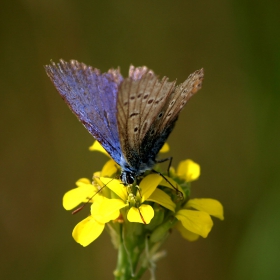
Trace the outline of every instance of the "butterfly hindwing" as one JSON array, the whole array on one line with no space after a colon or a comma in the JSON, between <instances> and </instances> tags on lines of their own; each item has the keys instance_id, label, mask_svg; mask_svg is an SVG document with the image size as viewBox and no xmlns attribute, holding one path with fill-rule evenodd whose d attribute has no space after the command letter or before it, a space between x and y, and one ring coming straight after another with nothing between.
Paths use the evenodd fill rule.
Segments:
<instances>
[{"instance_id":1,"label":"butterfly hindwing","mask_svg":"<svg viewBox=\"0 0 280 280\"><path fill-rule=\"evenodd\" d=\"M69 63L62 60L57 64L53 63L50 65L45 66L46 71L58 91L73 112L86 128L102 145L105 149L118 164L120 163L121 151L117 127L116 112L116 107L118 87L122 80L122 77L118 70L111 69L107 73L101 74L99 70L73 60Z\"/></svg>"}]
</instances>

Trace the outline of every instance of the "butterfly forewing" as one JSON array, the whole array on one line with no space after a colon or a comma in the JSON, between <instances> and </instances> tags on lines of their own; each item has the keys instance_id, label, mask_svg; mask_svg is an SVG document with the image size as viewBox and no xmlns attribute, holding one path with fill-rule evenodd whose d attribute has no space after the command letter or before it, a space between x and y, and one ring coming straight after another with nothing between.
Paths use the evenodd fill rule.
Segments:
<instances>
[{"instance_id":1,"label":"butterfly forewing","mask_svg":"<svg viewBox=\"0 0 280 280\"><path fill-rule=\"evenodd\" d=\"M169 135L173 129L178 118L179 113L183 108L191 96L197 92L201 87L203 76L203 68L191 74L185 82L178 86L169 93L164 100L164 104L157 118L152 118L152 121L146 134L141 143L141 158L143 162L148 161L148 158L155 157L167 139Z\"/></svg>"},{"instance_id":2,"label":"butterfly forewing","mask_svg":"<svg viewBox=\"0 0 280 280\"><path fill-rule=\"evenodd\" d=\"M118 127L120 136L121 145L123 153L129 164L134 165L136 161L140 165L142 160L141 153L141 148L143 140L151 126L159 116L159 114L163 115L162 109L169 95L172 91L175 83L170 83L165 76L160 82L152 71L144 67L134 68L132 65L129 72L129 78L124 79L120 87L118 97L117 105L118 111L117 115L118 119Z\"/></svg>"},{"instance_id":3,"label":"butterfly forewing","mask_svg":"<svg viewBox=\"0 0 280 280\"><path fill-rule=\"evenodd\" d=\"M204 75L204 70L200 69L189 75L185 82L177 86L173 94L169 98L166 104L166 111L164 116L162 119L161 123L157 126L160 134L164 130L177 119L180 112L186 104L189 99L201 88L202 82Z\"/></svg>"},{"instance_id":4,"label":"butterfly forewing","mask_svg":"<svg viewBox=\"0 0 280 280\"><path fill-rule=\"evenodd\" d=\"M73 60L69 63L61 60L58 64L53 63L45 67L47 73L62 97L69 106L72 111L83 124L86 128L102 145L117 163L120 163L121 151L117 127L116 113L116 107L118 87L123 78L117 70L110 69L108 73L101 74L98 69L94 69L76 61Z\"/></svg>"}]
</instances>

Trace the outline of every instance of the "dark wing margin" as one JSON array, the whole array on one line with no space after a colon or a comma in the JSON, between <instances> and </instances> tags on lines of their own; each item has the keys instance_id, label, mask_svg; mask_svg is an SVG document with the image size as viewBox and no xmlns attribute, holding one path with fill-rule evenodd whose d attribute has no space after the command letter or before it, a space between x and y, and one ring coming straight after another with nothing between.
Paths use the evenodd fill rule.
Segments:
<instances>
[{"instance_id":1,"label":"dark wing margin","mask_svg":"<svg viewBox=\"0 0 280 280\"><path fill-rule=\"evenodd\" d=\"M62 60L56 64L52 62L51 65L46 65L45 68L47 74L63 99L68 105L71 110L83 124L93 137L99 142L115 161L119 164L121 157L121 149L118 135L117 122L117 105L116 107L118 87L123 79L118 69L110 69L107 73L101 74L99 70L73 60L66 62Z\"/></svg>"}]
</instances>

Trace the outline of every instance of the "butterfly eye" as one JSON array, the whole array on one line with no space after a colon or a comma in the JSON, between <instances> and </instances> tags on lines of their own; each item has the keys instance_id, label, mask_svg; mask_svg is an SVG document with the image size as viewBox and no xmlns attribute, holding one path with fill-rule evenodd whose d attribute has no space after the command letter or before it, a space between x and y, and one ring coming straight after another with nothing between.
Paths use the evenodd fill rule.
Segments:
<instances>
[{"instance_id":1,"label":"butterfly eye","mask_svg":"<svg viewBox=\"0 0 280 280\"><path fill-rule=\"evenodd\" d=\"M135 179L133 175L131 173L127 173L126 179L128 184L133 184Z\"/></svg>"},{"instance_id":2,"label":"butterfly eye","mask_svg":"<svg viewBox=\"0 0 280 280\"><path fill-rule=\"evenodd\" d=\"M134 173L133 175L131 172L129 172L123 171L120 176L120 178L124 185L126 186L134 183L135 179Z\"/></svg>"}]
</instances>

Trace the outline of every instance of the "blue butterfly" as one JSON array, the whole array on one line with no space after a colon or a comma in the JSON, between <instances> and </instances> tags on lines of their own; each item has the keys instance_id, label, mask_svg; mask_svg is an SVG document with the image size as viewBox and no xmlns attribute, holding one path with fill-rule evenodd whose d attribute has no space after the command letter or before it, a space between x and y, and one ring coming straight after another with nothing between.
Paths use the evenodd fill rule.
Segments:
<instances>
[{"instance_id":1,"label":"blue butterfly","mask_svg":"<svg viewBox=\"0 0 280 280\"><path fill-rule=\"evenodd\" d=\"M201 87L204 74L203 69L198 70L189 76L186 81L176 87L174 82L169 82L166 76L160 81L153 71L144 66L138 67L130 66L128 78L123 78L118 69L111 69L105 74L96 69L74 60L66 62L61 59L59 63L45 66L47 74L66 103L94 138L99 141L104 148L121 168L120 178L125 185L131 184L146 171L151 169L157 163L156 156L173 129L179 114L191 96L195 94Z\"/></svg>"}]
</instances>

